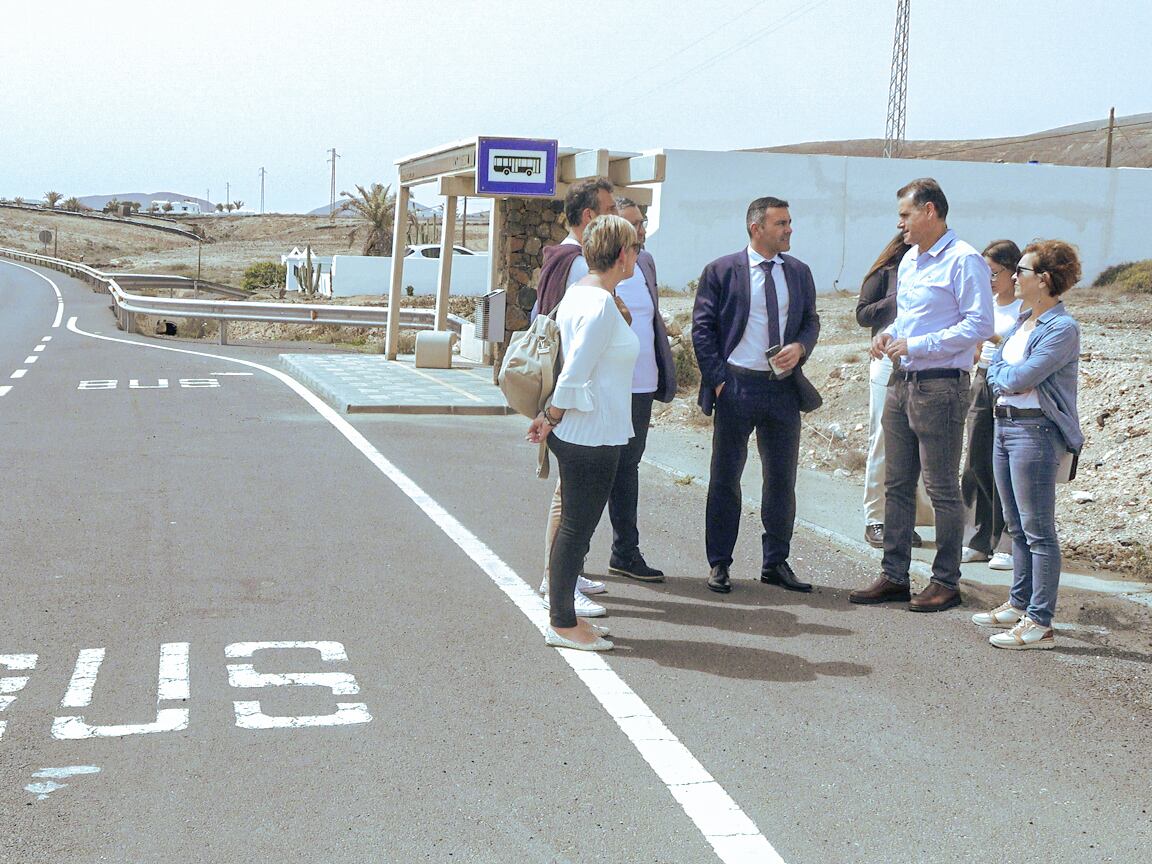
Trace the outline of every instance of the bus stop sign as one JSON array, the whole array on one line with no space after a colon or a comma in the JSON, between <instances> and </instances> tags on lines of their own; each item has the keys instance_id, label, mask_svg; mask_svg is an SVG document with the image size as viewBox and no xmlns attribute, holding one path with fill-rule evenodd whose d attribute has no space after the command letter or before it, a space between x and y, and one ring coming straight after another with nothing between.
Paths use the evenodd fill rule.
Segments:
<instances>
[{"instance_id":1,"label":"bus stop sign","mask_svg":"<svg viewBox=\"0 0 1152 864\"><path fill-rule=\"evenodd\" d=\"M556 183L558 142L554 140L480 137L478 141L477 156L476 191L478 195L499 196L534 196L551 197L555 195Z\"/></svg>"}]
</instances>

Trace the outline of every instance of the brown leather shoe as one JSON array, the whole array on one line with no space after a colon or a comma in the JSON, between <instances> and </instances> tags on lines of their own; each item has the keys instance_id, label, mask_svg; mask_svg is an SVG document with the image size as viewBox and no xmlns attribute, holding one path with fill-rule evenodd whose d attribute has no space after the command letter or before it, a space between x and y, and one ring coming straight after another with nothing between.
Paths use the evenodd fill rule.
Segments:
<instances>
[{"instance_id":1,"label":"brown leather shoe","mask_svg":"<svg viewBox=\"0 0 1152 864\"><path fill-rule=\"evenodd\" d=\"M873 605L888 602L908 602L910 598L910 590L908 585L900 585L889 580L882 575L865 589L851 592L849 596L849 601L854 604Z\"/></svg>"},{"instance_id":2,"label":"brown leather shoe","mask_svg":"<svg viewBox=\"0 0 1152 864\"><path fill-rule=\"evenodd\" d=\"M961 603L961 597L959 591L948 588L936 582L931 582L928 587L911 600L909 604L910 611L931 613L945 610L957 606Z\"/></svg>"}]
</instances>

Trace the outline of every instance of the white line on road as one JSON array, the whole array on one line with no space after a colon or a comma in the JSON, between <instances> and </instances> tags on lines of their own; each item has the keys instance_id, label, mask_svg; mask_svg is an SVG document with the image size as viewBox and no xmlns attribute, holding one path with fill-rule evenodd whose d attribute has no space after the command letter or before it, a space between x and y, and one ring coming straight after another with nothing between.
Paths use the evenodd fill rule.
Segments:
<instances>
[{"instance_id":1,"label":"white line on road","mask_svg":"<svg viewBox=\"0 0 1152 864\"><path fill-rule=\"evenodd\" d=\"M84 708L91 704L94 686L98 676L99 670L105 656L105 648L82 649L79 653L71 681L64 697L61 702L61 707L74 708Z\"/></svg>"},{"instance_id":2,"label":"white line on road","mask_svg":"<svg viewBox=\"0 0 1152 864\"><path fill-rule=\"evenodd\" d=\"M27 364L33 364L37 362L40 356L34 354L25 358L24 363Z\"/></svg>"},{"instance_id":3,"label":"white line on road","mask_svg":"<svg viewBox=\"0 0 1152 864\"><path fill-rule=\"evenodd\" d=\"M10 261L5 260L4 262L18 268L23 269L43 279L51 285L57 297L57 308L52 327L57 328L60 326L63 315L63 299L59 288L53 280L30 267ZM45 341L51 337L46 337Z\"/></svg>"},{"instance_id":4,"label":"white line on road","mask_svg":"<svg viewBox=\"0 0 1152 864\"><path fill-rule=\"evenodd\" d=\"M38 353L45 351L46 346L42 344L33 347L33 352ZM49 336L45 338L50 338Z\"/></svg>"},{"instance_id":5,"label":"white line on road","mask_svg":"<svg viewBox=\"0 0 1152 864\"><path fill-rule=\"evenodd\" d=\"M22 378L26 375L28 370L24 369L18 369L11 374L10 379L18 379Z\"/></svg>"},{"instance_id":6,"label":"white line on road","mask_svg":"<svg viewBox=\"0 0 1152 864\"><path fill-rule=\"evenodd\" d=\"M0 387L0 396L4 396L10 391L12 390L12 385L4 385Z\"/></svg>"},{"instance_id":7,"label":"white line on road","mask_svg":"<svg viewBox=\"0 0 1152 864\"><path fill-rule=\"evenodd\" d=\"M781 856L726 791L602 657L591 653L562 650L557 653L569 664L647 762L725 864L785 864ZM172 351L247 366L273 376L302 398L388 478L491 578L542 634L549 618L534 590L480 540L379 452L355 427L301 383L284 372L250 361L162 345L156 345L82 331L71 317L67 329L82 336L154 350Z\"/></svg>"}]
</instances>

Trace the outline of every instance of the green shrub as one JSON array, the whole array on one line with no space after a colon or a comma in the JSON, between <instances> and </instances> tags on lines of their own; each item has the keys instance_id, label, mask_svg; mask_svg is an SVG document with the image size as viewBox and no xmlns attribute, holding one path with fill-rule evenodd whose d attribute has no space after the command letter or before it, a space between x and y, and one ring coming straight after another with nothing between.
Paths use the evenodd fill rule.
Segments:
<instances>
[{"instance_id":1,"label":"green shrub","mask_svg":"<svg viewBox=\"0 0 1152 864\"><path fill-rule=\"evenodd\" d=\"M700 382L700 373L694 350L689 344L685 344L678 350L674 351L677 387L678 392L691 391L698 387Z\"/></svg>"},{"instance_id":2,"label":"green shrub","mask_svg":"<svg viewBox=\"0 0 1152 864\"><path fill-rule=\"evenodd\" d=\"M1127 293L1152 294L1152 259L1133 262L1128 262L1106 268L1093 283L1093 287L1100 287L1111 286L1120 291Z\"/></svg>"},{"instance_id":3,"label":"green shrub","mask_svg":"<svg viewBox=\"0 0 1152 864\"><path fill-rule=\"evenodd\" d=\"M269 261L261 261L254 263L244 270L242 277L242 288L251 291L255 291L279 288L285 285L287 273L287 265Z\"/></svg>"}]
</instances>

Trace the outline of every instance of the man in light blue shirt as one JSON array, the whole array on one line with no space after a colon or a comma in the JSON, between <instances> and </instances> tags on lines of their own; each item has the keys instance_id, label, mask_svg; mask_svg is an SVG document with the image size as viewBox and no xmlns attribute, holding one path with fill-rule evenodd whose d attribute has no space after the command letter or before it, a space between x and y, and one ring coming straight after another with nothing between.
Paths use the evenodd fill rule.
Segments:
<instances>
[{"instance_id":1,"label":"man in light blue shirt","mask_svg":"<svg viewBox=\"0 0 1152 864\"><path fill-rule=\"evenodd\" d=\"M868 587L850 594L850 602L866 604L908 600L911 611L938 612L961 603L958 589L965 511L958 480L969 389L969 375L976 347L994 331L990 268L976 249L961 240L947 226L948 201L936 180L922 177L898 191L898 228L911 247L898 268L897 319L872 339L872 357L888 356L895 366L883 413L886 459L884 556L881 576ZM912 599L909 589L909 570L915 514L915 491L921 470L935 512L937 549L929 587Z\"/></svg>"}]
</instances>

